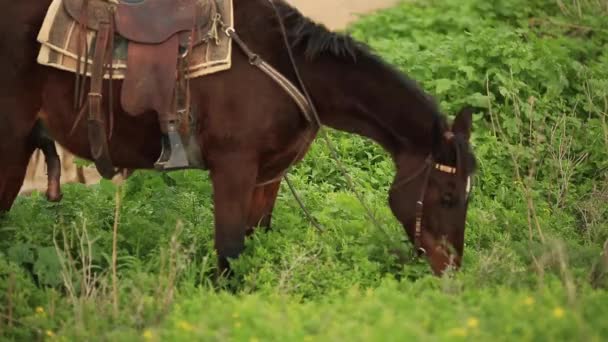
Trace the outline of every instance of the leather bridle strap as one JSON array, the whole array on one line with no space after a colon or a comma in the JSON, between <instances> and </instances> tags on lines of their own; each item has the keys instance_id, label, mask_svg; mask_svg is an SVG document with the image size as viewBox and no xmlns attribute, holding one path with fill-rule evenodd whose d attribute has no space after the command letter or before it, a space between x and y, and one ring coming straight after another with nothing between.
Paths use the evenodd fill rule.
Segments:
<instances>
[{"instance_id":1,"label":"leather bridle strap","mask_svg":"<svg viewBox=\"0 0 608 342\"><path fill-rule=\"evenodd\" d=\"M413 174L407 178L399 181L393 184L391 188L391 191L401 187L409 183L422 174L425 170L429 169L433 162L433 158L429 155L425 160L424 164Z\"/></svg>"},{"instance_id":2,"label":"leather bridle strap","mask_svg":"<svg viewBox=\"0 0 608 342\"><path fill-rule=\"evenodd\" d=\"M106 132L106 125L102 115L102 88L104 73L104 63L107 59L108 49L109 41L114 37L110 37L111 30L111 23L103 20L100 24L97 34L91 79L90 91L88 95L88 106L89 110L88 123L88 133L91 146L92 159L94 160L97 169L104 178L110 179L115 173L110 156Z\"/></svg>"},{"instance_id":3,"label":"leather bridle strap","mask_svg":"<svg viewBox=\"0 0 608 342\"><path fill-rule=\"evenodd\" d=\"M423 187L418 200L416 203L416 208L415 215L416 213L415 230L415 246L416 250L424 252L424 250L421 245L422 223L423 214L424 206L424 201L428 186L432 169L429 162L426 168L426 170L423 182Z\"/></svg>"},{"instance_id":4,"label":"leather bridle strap","mask_svg":"<svg viewBox=\"0 0 608 342\"><path fill-rule=\"evenodd\" d=\"M239 36L233 27L225 27L224 31L241 49L248 58L250 64L258 68L272 79L290 95L301 111L308 122L313 122L313 112L309 102L299 89L290 81L257 54L253 52Z\"/></svg>"},{"instance_id":5,"label":"leather bridle strap","mask_svg":"<svg viewBox=\"0 0 608 342\"><path fill-rule=\"evenodd\" d=\"M419 253L425 254L426 250L422 246L421 239L422 231L424 227L422 222L424 211L424 201L428 187L432 170L435 169L441 172L454 175L457 174L457 169L443 164L435 163L431 154L425 160L424 164L413 174L407 178L397 182L392 186L390 191L393 191L412 182L413 180L417 178L422 174L424 174L423 185L420 195L416 203L415 216L414 244L416 249Z\"/></svg>"}]
</instances>

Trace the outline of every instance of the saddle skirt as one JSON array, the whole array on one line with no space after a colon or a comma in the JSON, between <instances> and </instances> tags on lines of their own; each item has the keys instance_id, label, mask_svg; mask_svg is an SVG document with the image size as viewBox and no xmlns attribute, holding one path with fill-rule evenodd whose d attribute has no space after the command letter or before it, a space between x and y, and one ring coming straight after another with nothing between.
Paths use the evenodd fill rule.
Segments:
<instances>
[{"instance_id":1,"label":"saddle skirt","mask_svg":"<svg viewBox=\"0 0 608 342\"><path fill-rule=\"evenodd\" d=\"M37 60L39 64L74 73L78 72L78 55L81 33L81 26L74 18L74 13L69 13L66 7L70 8L70 0L54 0L49 8L37 38L41 46ZM213 22L214 18L209 18L209 25L205 25L207 32L202 32L200 43L194 46L188 58L188 65L185 71L185 77L190 79L231 69L232 44L230 38L221 32L221 28L218 23ZM125 79L127 72L128 40L117 33L114 37L114 46L112 68L112 79ZM80 72L86 71L86 75L91 77L93 68L92 52L94 47L97 31L94 30L95 23L88 23L86 31L86 38L87 46L84 50L90 52L86 59L87 67L80 66ZM226 26L233 27L234 17L232 0L215 0L217 5L217 12ZM161 28L156 35L151 34L143 36L139 39L155 39L163 33ZM136 38L137 31L133 30L129 37L131 39ZM105 80L110 77L110 72L106 71L104 75ZM85 57L81 57L83 64Z\"/></svg>"}]
</instances>

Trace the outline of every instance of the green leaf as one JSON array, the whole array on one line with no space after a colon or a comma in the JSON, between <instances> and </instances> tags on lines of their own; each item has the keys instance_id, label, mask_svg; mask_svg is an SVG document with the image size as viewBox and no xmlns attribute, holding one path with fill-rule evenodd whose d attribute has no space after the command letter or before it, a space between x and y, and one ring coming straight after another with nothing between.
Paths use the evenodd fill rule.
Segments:
<instances>
[{"instance_id":1,"label":"green leaf","mask_svg":"<svg viewBox=\"0 0 608 342\"><path fill-rule=\"evenodd\" d=\"M476 107L485 108L489 108L491 99L489 96L481 94L482 93L473 93L467 100L467 102L471 105Z\"/></svg>"},{"instance_id":2,"label":"green leaf","mask_svg":"<svg viewBox=\"0 0 608 342\"><path fill-rule=\"evenodd\" d=\"M8 249L8 254L9 260L15 263L20 265L25 264L33 264L35 259L34 255L33 246L27 243L17 243Z\"/></svg>"},{"instance_id":3,"label":"green leaf","mask_svg":"<svg viewBox=\"0 0 608 342\"><path fill-rule=\"evenodd\" d=\"M446 92L452 88L456 83L455 81L448 79L443 78L445 79L439 79L435 81L436 90L436 94L442 94Z\"/></svg>"},{"instance_id":4,"label":"green leaf","mask_svg":"<svg viewBox=\"0 0 608 342\"><path fill-rule=\"evenodd\" d=\"M466 75L468 80L474 80L475 78L475 70L473 67L466 65L462 65L458 67L458 70L464 72Z\"/></svg>"},{"instance_id":5,"label":"green leaf","mask_svg":"<svg viewBox=\"0 0 608 342\"><path fill-rule=\"evenodd\" d=\"M49 286L59 286L62 282L62 273L61 264L55 248L53 247L42 247L38 249L38 257L34 266L34 272L38 277L39 283Z\"/></svg>"}]
</instances>

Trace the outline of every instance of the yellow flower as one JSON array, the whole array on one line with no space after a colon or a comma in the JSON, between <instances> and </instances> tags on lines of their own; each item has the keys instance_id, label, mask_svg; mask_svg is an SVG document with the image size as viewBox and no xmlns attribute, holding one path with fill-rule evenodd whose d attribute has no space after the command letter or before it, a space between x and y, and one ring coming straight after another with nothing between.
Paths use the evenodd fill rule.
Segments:
<instances>
[{"instance_id":1,"label":"yellow flower","mask_svg":"<svg viewBox=\"0 0 608 342\"><path fill-rule=\"evenodd\" d=\"M238 312L234 312L232 316L234 319L240 318L238 317L240 316Z\"/></svg>"},{"instance_id":2,"label":"yellow flower","mask_svg":"<svg viewBox=\"0 0 608 342\"><path fill-rule=\"evenodd\" d=\"M524 299L524 304L528 306L530 306L534 305L535 301L535 299L529 296Z\"/></svg>"},{"instance_id":3,"label":"yellow flower","mask_svg":"<svg viewBox=\"0 0 608 342\"><path fill-rule=\"evenodd\" d=\"M240 328L242 324L240 323L242 322L235 322L234 327L238 329L239 328Z\"/></svg>"},{"instance_id":4,"label":"yellow flower","mask_svg":"<svg viewBox=\"0 0 608 342\"><path fill-rule=\"evenodd\" d=\"M565 313L564 309L560 307L556 307L553 311L553 313L554 317L558 318L562 318L565 314Z\"/></svg>"},{"instance_id":5,"label":"yellow flower","mask_svg":"<svg viewBox=\"0 0 608 342\"><path fill-rule=\"evenodd\" d=\"M179 321L177 325L181 330L188 331L192 331L194 329L192 325L189 323L185 321Z\"/></svg>"},{"instance_id":6,"label":"yellow flower","mask_svg":"<svg viewBox=\"0 0 608 342\"><path fill-rule=\"evenodd\" d=\"M36 314L37 314L41 315L45 313L45 311L43 307L38 306L38 307L35 308L35 310Z\"/></svg>"},{"instance_id":7,"label":"yellow flower","mask_svg":"<svg viewBox=\"0 0 608 342\"><path fill-rule=\"evenodd\" d=\"M148 329L145 329L142 335L146 340L152 340L154 337L154 335L152 331Z\"/></svg>"},{"instance_id":8,"label":"yellow flower","mask_svg":"<svg viewBox=\"0 0 608 342\"><path fill-rule=\"evenodd\" d=\"M52 337L56 335L52 332L54 331L48 330L47 329L45 333L48 337Z\"/></svg>"},{"instance_id":9,"label":"yellow flower","mask_svg":"<svg viewBox=\"0 0 608 342\"><path fill-rule=\"evenodd\" d=\"M466 337L468 334L467 330L464 328L453 328L455 329L451 329L448 333L449 335L459 337Z\"/></svg>"},{"instance_id":10,"label":"yellow flower","mask_svg":"<svg viewBox=\"0 0 608 342\"><path fill-rule=\"evenodd\" d=\"M468 319L467 324L468 327L471 328L475 329L476 328L479 326L479 320L477 318L473 317L472 317Z\"/></svg>"}]
</instances>

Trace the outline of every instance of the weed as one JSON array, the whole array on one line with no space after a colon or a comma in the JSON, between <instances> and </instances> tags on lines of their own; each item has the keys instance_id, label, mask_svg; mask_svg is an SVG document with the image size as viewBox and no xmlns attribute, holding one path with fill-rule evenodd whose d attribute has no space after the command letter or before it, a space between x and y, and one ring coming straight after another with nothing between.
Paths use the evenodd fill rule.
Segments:
<instances>
[{"instance_id":1,"label":"weed","mask_svg":"<svg viewBox=\"0 0 608 342\"><path fill-rule=\"evenodd\" d=\"M88 188L80 185L66 186L62 204L48 204L40 194L19 198L12 212L0 220L0 335L9 340L65 339L70 340L219 340L255 341L272 340L606 340L608 331L605 321L608 305L608 57L608 3L604 0L495 0L432 0L408 2L361 19L348 30L435 95L447 114L468 103L478 108L472 141L479 163L468 219L463 270L440 279L431 276L426 263L409 257L412 248L404 244L403 228L392 217L385 198L395 171L389 156L367 140L337 132L330 133L348 173L355 178L366 202L387 231L383 233L371 226L324 145L316 142L303 162L289 175L315 219L326 229L319 233L306 219L286 187L281 189L270 232L258 232L247 240L245 253L232 263L236 277L218 286L213 282L214 264L211 186L206 174L190 170L165 175L138 171L123 186L104 181Z\"/></svg>"}]
</instances>

